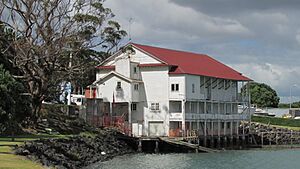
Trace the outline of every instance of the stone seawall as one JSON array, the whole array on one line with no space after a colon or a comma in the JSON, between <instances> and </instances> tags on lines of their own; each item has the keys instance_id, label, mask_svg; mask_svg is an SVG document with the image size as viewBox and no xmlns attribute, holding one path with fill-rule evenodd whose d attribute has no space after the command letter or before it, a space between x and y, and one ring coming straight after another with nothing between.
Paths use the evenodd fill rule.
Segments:
<instances>
[{"instance_id":1,"label":"stone seawall","mask_svg":"<svg viewBox=\"0 0 300 169\"><path fill-rule=\"evenodd\" d=\"M275 127L270 125L258 123L250 123L252 124L246 123L245 126L245 131L246 133L250 133L252 135L253 143L251 144L264 145L281 145L296 144L300 144L300 131L296 131L285 128Z\"/></svg>"},{"instance_id":2,"label":"stone seawall","mask_svg":"<svg viewBox=\"0 0 300 169\"><path fill-rule=\"evenodd\" d=\"M42 165L55 167L56 168L66 168L70 169L81 168L97 162L105 161L110 159L114 157L135 152L133 148L129 146L126 142L117 139L120 134L116 131L107 129L102 131L96 136L76 136L68 138L52 139L44 139L33 141L26 142L25 145L16 148L15 152L16 154L25 156L32 160L40 162Z\"/></svg>"}]
</instances>

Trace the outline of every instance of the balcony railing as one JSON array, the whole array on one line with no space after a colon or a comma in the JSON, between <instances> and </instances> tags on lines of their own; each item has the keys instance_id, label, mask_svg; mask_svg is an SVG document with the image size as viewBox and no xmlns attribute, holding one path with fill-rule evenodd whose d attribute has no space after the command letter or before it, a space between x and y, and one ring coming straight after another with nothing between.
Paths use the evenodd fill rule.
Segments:
<instances>
[{"instance_id":1,"label":"balcony railing","mask_svg":"<svg viewBox=\"0 0 300 169\"><path fill-rule=\"evenodd\" d=\"M228 115L220 114L198 114L192 113L194 114L187 114L185 115L186 119L214 119L231 120L247 120L251 117L247 114L232 114Z\"/></svg>"}]
</instances>

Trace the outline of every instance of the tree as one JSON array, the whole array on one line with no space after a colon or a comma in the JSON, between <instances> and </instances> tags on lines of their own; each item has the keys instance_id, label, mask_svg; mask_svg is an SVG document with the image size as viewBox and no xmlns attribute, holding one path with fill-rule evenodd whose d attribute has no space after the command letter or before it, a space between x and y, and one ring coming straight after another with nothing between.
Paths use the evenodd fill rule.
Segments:
<instances>
[{"instance_id":1,"label":"tree","mask_svg":"<svg viewBox=\"0 0 300 169\"><path fill-rule=\"evenodd\" d=\"M249 85L250 94L251 100L251 104L255 104L259 107L278 107L279 102L280 98L277 95L276 91L270 87L270 86L263 83L250 82ZM246 86L248 85L246 85L242 87L242 92L245 92L247 87Z\"/></svg>"},{"instance_id":2,"label":"tree","mask_svg":"<svg viewBox=\"0 0 300 169\"><path fill-rule=\"evenodd\" d=\"M27 96L22 95L21 92L22 94L26 90L22 83L21 83L14 79L10 73L6 70L5 70L3 65L0 64L0 133L8 130L8 128L12 131L16 129L17 129L16 125L22 122L26 117L30 115L30 105Z\"/></svg>"},{"instance_id":3,"label":"tree","mask_svg":"<svg viewBox=\"0 0 300 169\"><path fill-rule=\"evenodd\" d=\"M26 83L32 103L32 114L35 118L39 117L40 110L42 101L55 91L59 91L59 84L64 81L76 81L81 77L94 68L95 63L103 59L103 55L90 55L91 51L96 48L106 53L111 52L118 47L121 39L126 36L126 32L122 30L119 24L111 19L115 16L110 9L103 6L103 0L8 0L1 0L0 5L0 21L13 30L14 34L13 38L9 43L8 47L13 49L13 52L0 51L7 55L11 63L21 71L21 75L15 77L21 79Z\"/></svg>"}]
</instances>

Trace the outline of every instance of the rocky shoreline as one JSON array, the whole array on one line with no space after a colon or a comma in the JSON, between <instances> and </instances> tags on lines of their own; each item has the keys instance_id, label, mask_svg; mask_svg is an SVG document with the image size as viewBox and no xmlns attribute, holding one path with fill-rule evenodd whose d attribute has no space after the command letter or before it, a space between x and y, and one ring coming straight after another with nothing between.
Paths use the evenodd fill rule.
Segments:
<instances>
[{"instance_id":1,"label":"rocky shoreline","mask_svg":"<svg viewBox=\"0 0 300 169\"><path fill-rule=\"evenodd\" d=\"M260 123L252 122L251 124L249 123L245 123L245 133L251 133L251 135L252 135L256 145L267 145L265 144L272 145L287 145L292 143L295 144L300 144L300 131L294 131L286 128L274 127L275 126ZM242 126L240 126L240 132L242 132ZM251 132L250 130L251 127Z\"/></svg>"},{"instance_id":2,"label":"rocky shoreline","mask_svg":"<svg viewBox=\"0 0 300 169\"><path fill-rule=\"evenodd\" d=\"M43 166L49 166L61 169L69 169L82 168L91 164L108 160L114 157L135 152L135 150L124 141L118 139L118 137L121 133L111 129L105 129L100 131L97 135L93 136L76 136L68 138L50 139L44 139L26 142L23 146L20 146L15 149L15 154L25 156L32 160L40 162Z\"/></svg>"}]
</instances>

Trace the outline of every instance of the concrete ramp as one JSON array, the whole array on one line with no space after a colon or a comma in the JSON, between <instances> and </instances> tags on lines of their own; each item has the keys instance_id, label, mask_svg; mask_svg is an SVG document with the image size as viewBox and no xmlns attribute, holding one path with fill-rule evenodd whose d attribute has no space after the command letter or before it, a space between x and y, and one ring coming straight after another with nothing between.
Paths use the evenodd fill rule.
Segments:
<instances>
[{"instance_id":1,"label":"concrete ramp","mask_svg":"<svg viewBox=\"0 0 300 169\"><path fill-rule=\"evenodd\" d=\"M164 137L163 137L158 138L162 141L163 141L170 144L174 144L179 146L183 146L188 148L195 149L197 152L198 150L209 153L220 152L217 150L213 149L197 145L198 144L192 144L184 141L180 139L175 139Z\"/></svg>"}]
</instances>

